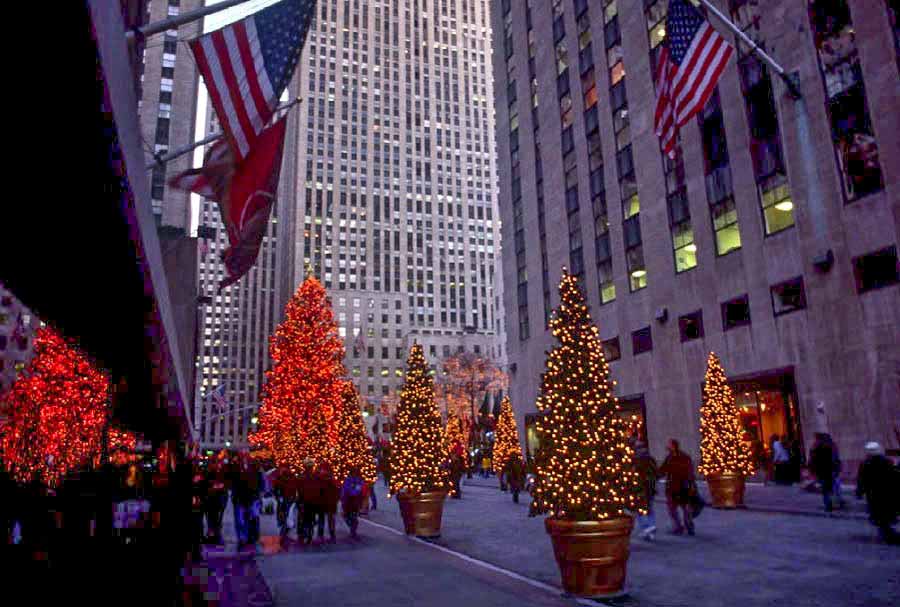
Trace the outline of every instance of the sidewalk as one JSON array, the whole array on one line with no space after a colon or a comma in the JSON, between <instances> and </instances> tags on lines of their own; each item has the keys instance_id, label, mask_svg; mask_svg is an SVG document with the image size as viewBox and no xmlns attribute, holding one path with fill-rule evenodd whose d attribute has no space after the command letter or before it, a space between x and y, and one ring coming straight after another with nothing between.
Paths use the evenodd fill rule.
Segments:
<instances>
[{"instance_id":1,"label":"sidewalk","mask_svg":"<svg viewBox=\"0 0 900 607\"><path fill-rule=\"evenodd\" d=\"M854 494L855 487L843 486L844 507L835 509L832 513L825 513L821 493L808 492L799 485L788 486L768 485L757 483L748 483L745 492L745 508L752 511L837 518L868 519L865 500L857 500ZM485 478L474 476L470 479L463 478L463 493L466 486L488 487L499 491L499 479L495 476ZM665 482L661 481L655 501L665 503L664 490ZM705 481L698 481L705 499L709 503L709 493ZM527 495L522 498L528 500Z\"/></svg>"}]
</instances>

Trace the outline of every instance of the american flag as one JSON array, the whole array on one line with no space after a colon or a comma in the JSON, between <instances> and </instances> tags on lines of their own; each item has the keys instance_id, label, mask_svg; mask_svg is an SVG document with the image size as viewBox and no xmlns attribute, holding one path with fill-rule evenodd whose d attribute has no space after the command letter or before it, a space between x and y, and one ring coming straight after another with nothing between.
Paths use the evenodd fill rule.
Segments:
<instances>
[{"instance_id":1,"label":"american flag","mask_svg":"<svg viewBox=\"0 0 900 607\"><path fill-rule=\"evenodd\" d=\"M209 395L216 412L220 414L225 412L228 408L228 404L224 397L225 385L223 384L212 391Z\"/></svg>"},{"instance_id":2,"label":"american flag","mask_svg":"<svg viewBox=\"0 0 900 607\"><path fill-rule=\"evenodd\" d=\"M282 93L292 77L299 59L315 9L315 0L283 0L242 20L193 40L190 46L205 82L218 119L237 160L243 160L272 116Z\"/></svg>"},{"instance_id":3,"label":"american flag","mask_svg":"<svg viewBox=\"0 0 900 607\"><path fill-rule=\"evenodd\" d=\"M726 40L713 28L700 11L687 0L669 0L666 27L666 37L658 62L656 75L657 87L657 101L655 115L655 130L661 141L663 151L671 157L675 155L676 141L679 129L704 107L713 92L733 50Z\"/></svg>"}]
</instances>

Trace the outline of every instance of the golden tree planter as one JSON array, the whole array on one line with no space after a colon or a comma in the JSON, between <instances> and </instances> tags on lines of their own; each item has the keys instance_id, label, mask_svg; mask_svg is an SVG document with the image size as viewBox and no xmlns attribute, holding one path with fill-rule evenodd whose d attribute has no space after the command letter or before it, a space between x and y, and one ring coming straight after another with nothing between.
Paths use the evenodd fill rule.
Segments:
<instances>
[{"instance_id":1,"label":"golden tree planter","mask_svg":"<svg viewBox=\"0 0 900 607\"><path fill-rule=\"evenodd\" d=\"M561 577L562 586L566 593L576 596L594 598L614 597L623 594L633 521L632 517L619 517L600 521L569 521L545 518L545 529L550 536Z\"/></svg>"},{"instance_id":2,"label":"golden tree planter","mask_svg":"<svg viewBox=\"0 0 900 607\"><path fill-rule=\"evenodd\" d=\"M432 491L414 495L401 494L397 495L401 516L403 520L406 534L426 538L440 537L443 507L448 491Z\"/></svg>"},{"instance_id":3,"label":"golden tree planter","mask_svg":"<svg viewBox=\"0 0 900 607\"><path fill-rule=\"evenodd\" d=\"M720 474L708 475L706 480L710 491L712 504L714 508L731 509L744 507L745 477L740 474Z\"/></svg>"}]
</instances>

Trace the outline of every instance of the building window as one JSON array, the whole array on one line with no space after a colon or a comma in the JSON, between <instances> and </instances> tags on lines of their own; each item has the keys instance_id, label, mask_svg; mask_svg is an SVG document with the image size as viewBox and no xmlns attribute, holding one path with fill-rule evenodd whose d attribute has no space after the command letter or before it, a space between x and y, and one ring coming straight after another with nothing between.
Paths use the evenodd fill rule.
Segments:
<instances>
[{"instance_id":1,"label":"building window","mask_svg":"<svg viewBox=\"0 0 900 607\"><path fill-rule=\"evenodd\" d=\"M653 346L652 341L651 327L648 326L633 332L632 333L632 341L633 355L637 355L646 352L651 351Z\"/></svg>"},{"instance_id":2,"label":"building window","mask_svg":"<svg viewBox=\"0 0 900 607\"><path fill-rule=\"evenodd\" d=\"M853 260L857 291L861 293L897 284L900 280L900 267L898 267L897 246L891 246L857 258Z\"/></svg>"},{"instance_id":3,"label":"building window","mask_svg":"<svg viewBox=\"0 0 900 607\"><path fill-rule=\"evenodd\" d=\"M733 198L730 197L725 200L712 206L711 209L712 218L716 241L717 255L721 256L726 254L741 247L741 241L738 223L737 212Z\"/></svg>"},{"instance_id":4,"label":"building window","mask_svg":"<svg viewBox=\"0 0 900 607\"><path fill-rule=\"evenodd\" d=\"M598 279L600 291L600 298L601 304L609 303L615 300L616 296L616 289L613 277L612 259L608 259L605 261L598 263ZM607 244L608 242L608 234L607 236Z\"/></svg>"},{"instance_id":5,"label":"building window","mask_svg":"<svg viewBox=\"0 0 900 607\"><path fill-rule=\"evenodd\" d=\"M883 183L878 150L867 107L866 94L855 39L855 32L847 0L812 0L809 4L809 12L819 63L824 79L828 113L830 117L832 136L843 179L845 195L851 201L882 189Z\"/></svg>"},{"instance_id":6,"label":"building window","mask_svg":"<svg viewBox=\"0 0 900 607\"><path fill-rule=\"evenodd\" d=\"M679 317L679 327L681 342L702 338L704 336L703 327L702 310L687 314Z\"/></svg>"},{"instance_id":7,"label":"building window","mask_svg":"<svg viewBox=\"0 0 900 607\"><path fill-rule=\"evenodd\" d=\"M723 329L726 330L745 325L749 325L751 321L750 316L749 299L747 295L744 295L725 302L721 305L723 322Z\"/></svg>"},{"instance_id":8,"label":"building window","mask_svg":"<svg viewBox=\"0 0 900 607\"><path fill-rule=\"evenodd\" d=\"M773 314L777 316L806 308L806 303L804 286L802 277L798 277L772 286L770 290L771 294L773 310Z\"/></svg>"},{"instance_id":9,"label":"building window","mask_svg":"<svg viewBox=\"0 0 900 607\"><path fill-rule=\"evenodd\" d=\"M790 187L785 176L781 174L776 174L760 183L760 194L766 235L777 233L794 225L794 207Z\"/></svg>"},{"instance_id":10,"label":"building window","mask_svg":"<svg viewBox=\"0 0 900 607\"><path fill-rule=\"evenodd\" d=\"M619 338L617 337L616 337L602 341L601 344L605 358L607 362L612 362L620 359L621 357Z\"/></svg>"}]
</instances>

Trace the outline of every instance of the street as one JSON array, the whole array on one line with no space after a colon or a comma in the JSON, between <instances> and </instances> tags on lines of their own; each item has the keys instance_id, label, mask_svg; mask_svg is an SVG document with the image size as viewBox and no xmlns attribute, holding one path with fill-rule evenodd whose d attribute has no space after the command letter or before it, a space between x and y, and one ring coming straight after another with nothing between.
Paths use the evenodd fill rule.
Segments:
<instances>
[{"instance_id":1,"label":"street","mask_svg":"<svg viewBox=\"0 0 900 607\"><path fill-rule=\"evenodd\" d=\"M513 504L509 495L487 486L464 486L463 500L446 500L442 538L431 543L404 537L396 500L385 500L385 487L379 483L379 509L362 520L360 541L352 542L342 521L338 521L338 544L303 548L293 538L283 547L275 536L274 516L263 517L263 546L256 562L275 605L485 605L567 605L592 603L561 597L557 569L541 518L527 517L528 494L523 494L520 505ZM657 502L658 540L650 544L635 536L632 542L626 597L607 603L621 606L814 605L867 606L893 605L900 594L900 571L897 548L877 543L872 525L857 518L833 518L747 511L720 511L707 508L697 522L697 537L667 535L668 521L662 504ZM261 598L251 604L267 604Z\"/></svg>"}]
</instances>

